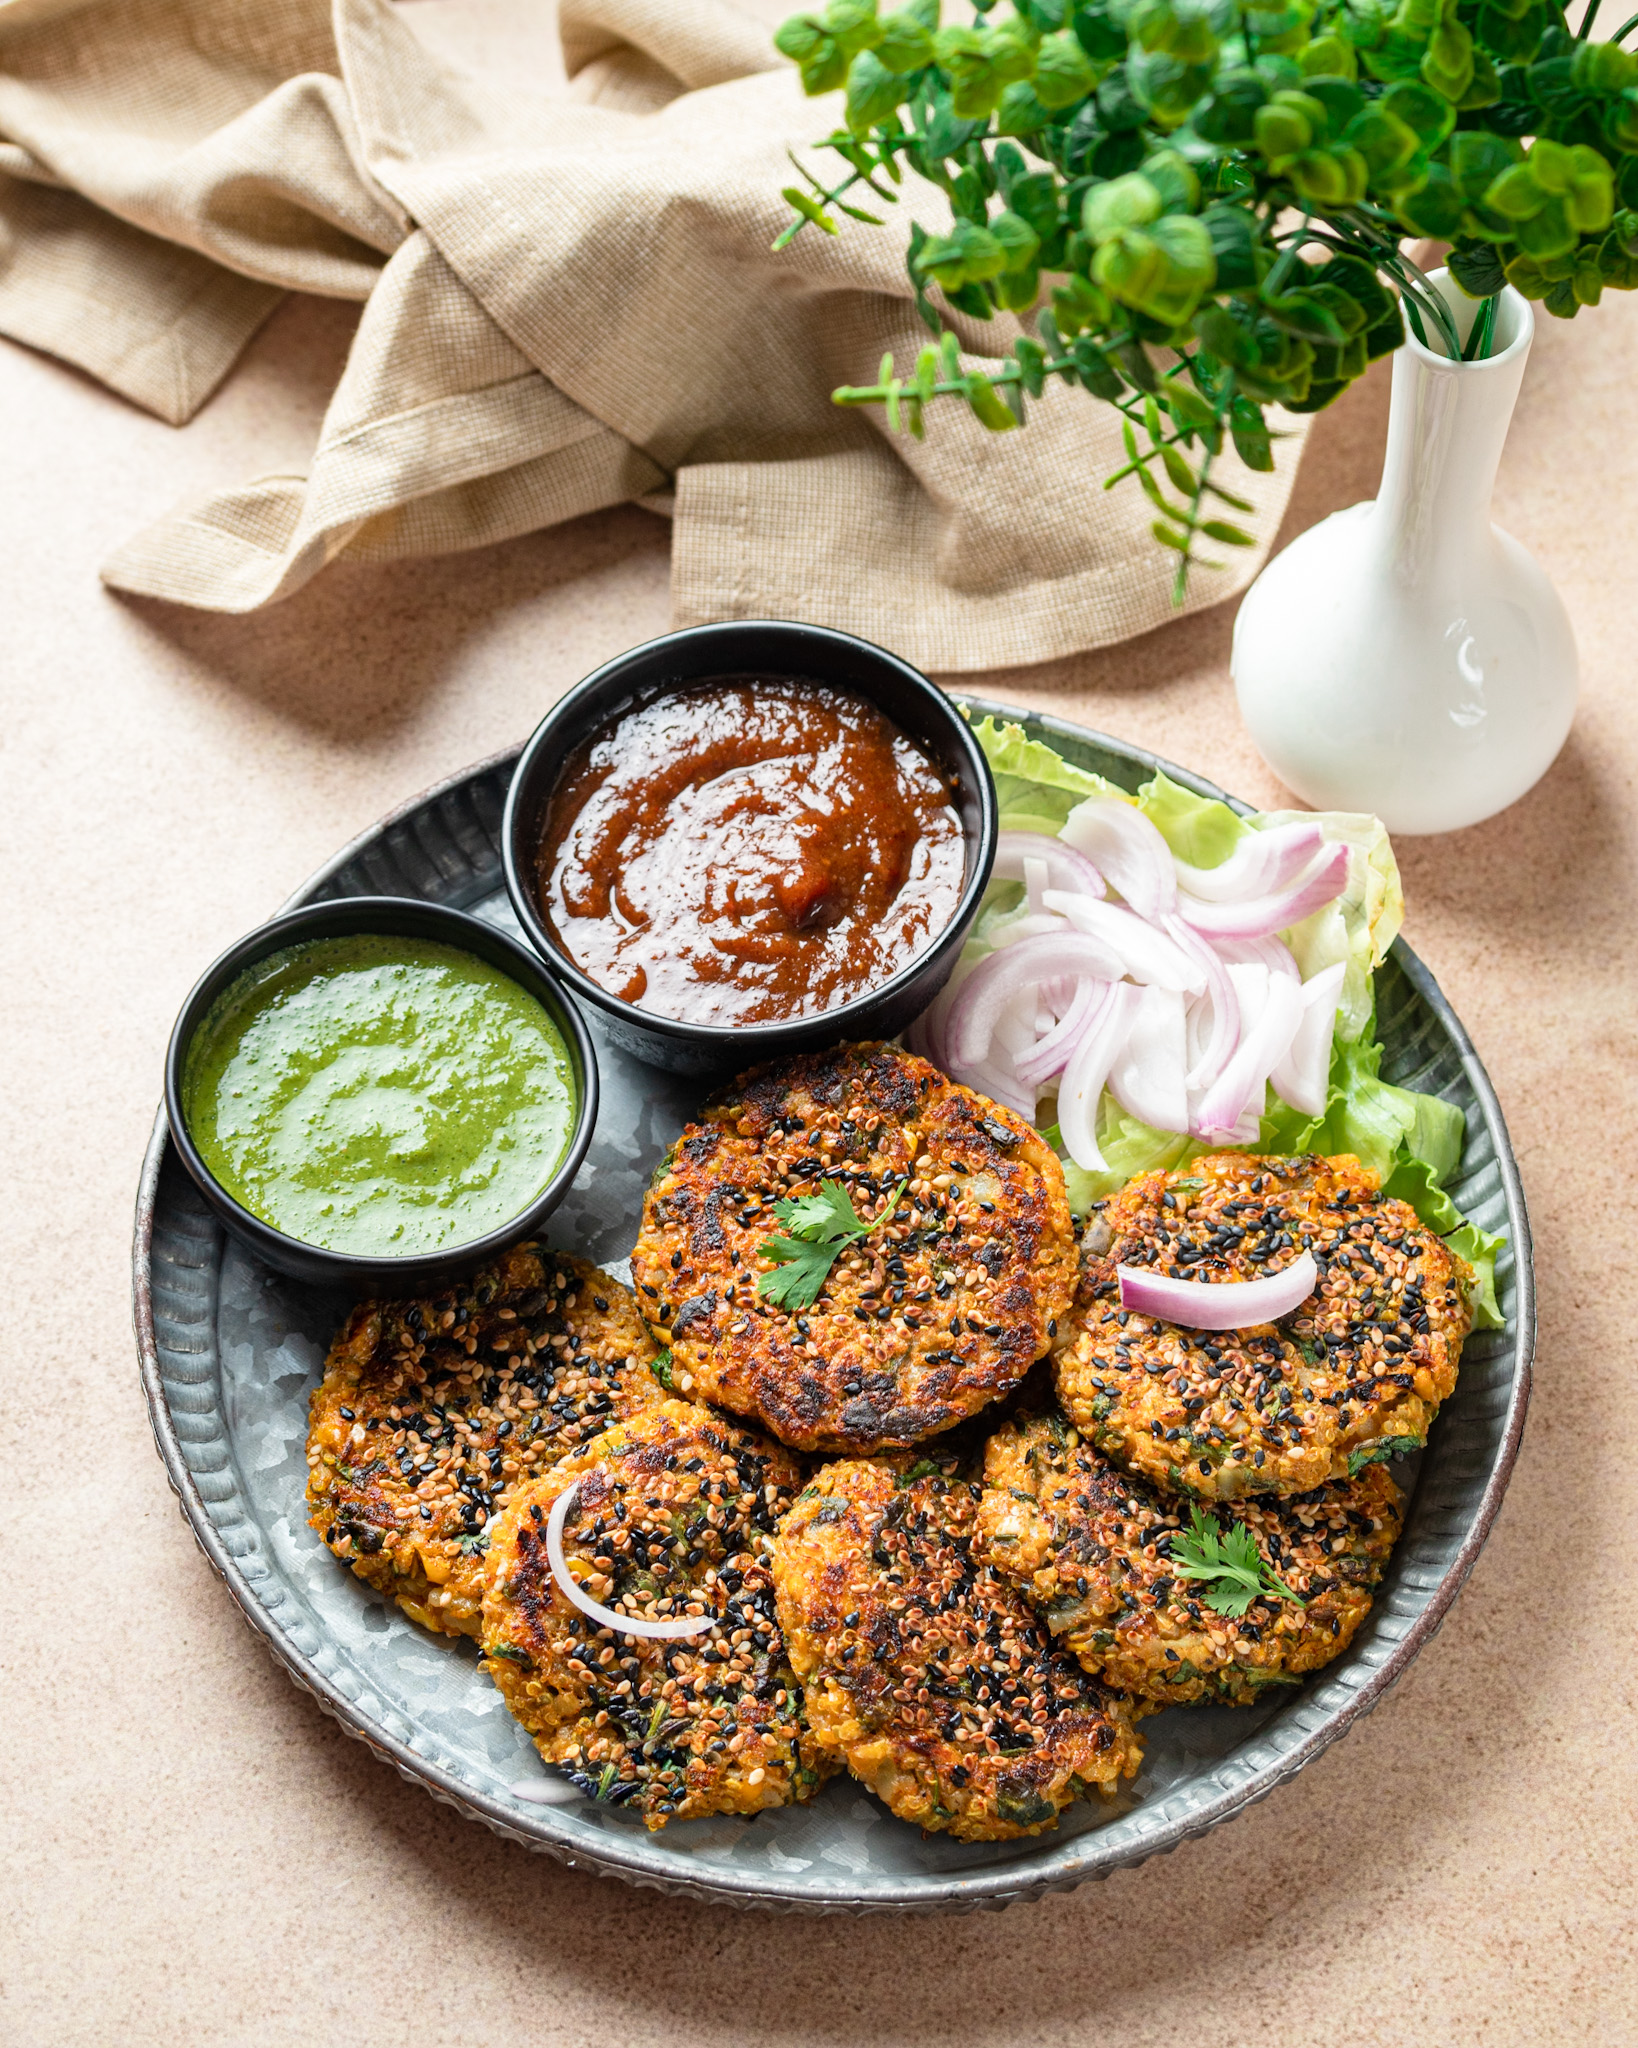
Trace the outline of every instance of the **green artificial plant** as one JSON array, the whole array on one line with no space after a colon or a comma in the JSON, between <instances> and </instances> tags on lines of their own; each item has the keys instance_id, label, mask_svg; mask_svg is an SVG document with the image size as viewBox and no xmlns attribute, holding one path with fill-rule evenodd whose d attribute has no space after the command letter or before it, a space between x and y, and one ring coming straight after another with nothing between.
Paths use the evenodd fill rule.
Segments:
<instances>
[{"instance_id":1,"label":"green artificial plant","mask_svg":"<svg viewBox=\"0 0 1638 2048\"><path fill-rule=\"evenodd\" d=\"M877 384L835 392L839 404L884 403L892 424L920 436L929 402L958 395L988 428L1014 428L1050 379L1081 387L1121 409L1128 462L1108 482L1134 475L1155 505L1154 535L1179 555L1178 598L1201 541L1247 546L1253 537L1220 513L1252 509L1213 480L1213 464L1228 440L1253 471L1272 468L1268 405L1317 412L1402 339L1401 304L1417 337L1472 360L1488 351L1496 297L1506 281L1562 318L1638 281L1638 58L1625 48L1638 14L1606 42L1588 38L1596 0L1573 33L1557 0L1299 0L1283 6L1188 0L976 0L973 19L941 26L939 0L917 0L880 14L876 0L832 0L822 11L792 16L775 38L812 95L845 88L845 126L825 140L845 166L830 184L798 164L804 183L785 190L795 215L776 248L807 226L837 233L836 211L880 226L868 199L893 202L906 165L947 192L954 218L946 235L911 226L906 260L919 312L939 339L905 377L884 357ZM965 369L939 302L975 319L1009 309L1031 325L994 370ZM1480 306L1464 349L1447 306L1400 246L1407 235L1451 241L1450 271Z\"/></svg>"}]
</instances>

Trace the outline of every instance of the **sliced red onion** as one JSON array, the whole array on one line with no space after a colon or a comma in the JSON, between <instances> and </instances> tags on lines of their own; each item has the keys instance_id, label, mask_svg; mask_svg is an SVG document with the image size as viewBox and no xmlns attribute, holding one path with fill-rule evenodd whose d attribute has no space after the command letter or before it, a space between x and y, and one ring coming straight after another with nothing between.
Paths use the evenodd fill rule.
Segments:
<instances>
[{"instance_id":1,"label":"sliced red onion","mask_svg":"<svg viewBox=\"0 0 1638 2048\"><path fill-rule=\"evenodd\" d=\"M1301 986L1304 1010L1289 1050L1272 1071L1271 1082L1280 1098L1303 1114L1316 1117L1324 1115L1328 1098L1332 1044L1339 1000L1346 972L1345 964L1339 963L1320 971Z\"/></svg>"},{"instance_id":2,"label":"sliced red onion","mask_svg":"<svg viewBox=\"0 0 1638 2048\"><path fill-rule=\"evenodd\" d=\"M1176 861L1156 826L1133 805L1095 797L1074 808L1060 838L1020 831L1000 834L995 876L1024 883L1025 902L985 932L991 950L978 963L964 962L938 999L907 1033L906 1042L957 1079L1032 1118L1039 1088L1059 1078L1059 1123L1070 1158L1092 1171L1104 1168L1095 1133L1104 1088L1132 1115L1158 1128L1191 1133L1211 1143L1255 1141L1271 1077L1282 1098L1307 1114L1323 1114L1340 968L1304 987L1292 952L1276 935L1337 896L1348 882L1348 846L1326 844L1320 820L1304 818L1245 836L1228 861L1211 870ZM1106 880L1125 901L1104 901Z\"/></svg>"},{"instance_id":3,"label":"sliced red onion","mask_svg":"<svg viewBox=\"0 0 1638 2048\"><path fill-rule=\"evenodd\" d=\"M961 988L975 970L976 963L963 958L959 960L949 979L930 1005L905 1033L905 1042L910 1049L946 1073L949 1069L945 1032L949 1013Z\"/></svg>"},{"instance_id":4,"label":"sliced red onion","mask_svg":"<svg viewBox=\"0 0 1638 2048\"><path fill-rule=\"evenodd\" d=\"M1240 1042L1221 1074L1199 1101L1193 1119L1194 1134L1209 1142L1230 1138L1252 1110L1260 1116L1263 1091L1273 1070L1287 1055L1302 1015L1302 991L1297 985L1259 965L1234 965L1228 969L1243 1022Z\"/></svg>"},{"instance_id":5,"label":"sliced red onion","mask_svg":"<svg viewBox=\"0 0 1638 2048\"><path fill-rule=\"evenodd\" d=\"M1111 1068L1107 1085L1118 1103L1137 1119L1158 1129L1187 1133L1189 1124L1186 1078L1187 1059L1184 997L1180 991L1152 984L1142 989L1123 1045Z\"/></svg>"},{"instance_id":6,"label":"sliced red onion","mask_svg":"<svg viewBox=\"0 0 1638 2048\"><path fill-rule=\"evenodd\" d=\"M1209 1330L1242 1330L1274 1322L1292 1312L1313 1293L1318 1283L1318 1271L1311 1252L1304 1251L1286 1267L1253 1281L1210 1282L1175 1279L1146 1268L1121 1265L1117 1268L1122 1309L1143 1314L1186 1328Z\"/></svg>"},{"instance_id":7,"label":"sliced red onion","mask_svg":"<svg viewBox=\"0 0 1638 2048\"><path fill-rule=\"evenodd\" d=\"M1135 807L1113 798L1089 798L1072 810L1062 829L1062 838L1091 859L1106 880L1141 917L1156 920L1171 912L1177 904L1176 867L1170 848L1154 824Z\"/></svg>"},{"instance_id":8,"label":"sliced red onion","mask_svg":"<svg viewBox=\"0 0 1638 2048\"><path fill-rule=\"evenodd\" d=\"M1273 973L1281 974L1294 981L1301 982L1301 971L1289 948L1277 937L1243 940L1220 938L1212 941L1212 948L1225 963L1263 964Z\"/></svg>"},{"instance_id":9,"label":"sliced red onion","mask_svg":"<svg viewBox=\"0 0 1638 2048\"><path fill-rule=\"evenodd\" d=\"M997 880L1026 880L1024 862L1028 859L1042 860L1047 865L1049 886L1101 897L1105 892L1105 881L1091 861L1064 840L1047 835L1020 831L1001 831L997 836L996 856L991 875Z\"/></svg>"},{"instance_id":10,"label":"sliced red onion","mask_svg":"<svg viewBox=\"0 0 1638 2048\"><path fill-rule=\"evenodd\" d=\"M1245 901L1218 904L1180 893L1177 900L1178 914L1195 930L1211 938L1256 939L1288 928L1340 895L1348 879L1349 849L1340 843L1325 849L1306 871L1282 891Z\"/></svg>"},{"instance_id":11,"label":"sliced red onion","mask_svg":"<svg viewBox=\"0 0 1638 2048\"><path fill-rule=\"evenodd\" d=\"M1039 1006L1037 988L1026 985L1003 1008L996 1021L989 1056L990 1062L1005 1072L1015 1072L1016 1061L1032 1052L1040 1034L1037 1021Z\"/></svg>"},{"instance_id":12,"label":"sliced red onion","mask_svg":"<svg viewBox=\"0 0 1638 2048\"><path fill-rule=\"evenodd\" d=\"M1289 887L1324 844L1323 829L1317 819L1306 819L1266 831L1248 830L1227 860L1212 868L1200 868L1176 859L1175 866L1180 889L1199 900L1219 903L1242 902Z\"/></svg>"},{"instance_id":13,"label":"sliced red onion","mask_svg":"<svg viewBox=\"0 0 1638 2048\"><path fill-rule=\"evenodd\" d=\"M556 1497L547 1522L547 1552L552 1575L565 1596L578 1608L602 1626L636 1636L653 1639L676 1639L709 1632L716 1618L712 1613L653 1621L625 1615L596 1601L579 1586L568 1570L563 1544L563 1530L568 1509L577 1495L581 1481L577 1478Z\"/></svg>"},{"instance_id":14,"label":"sliced red onion","mask_svg":"<svg viewBox=\"0 0 1638 2048\"><path fill-rule=\"evenodd\" d=\"M1206 996L1187 1001L1185 1010L1187 1071L1186 1080L1193 1094L1198 1092L1192 1079L1204 1057L1214 1020L1213 1005Z\"/></svg>"},{"instance_id":15,"label":"sliced red onion","mask_svg":"<svg viewBox=\"0 0 1638 2048\"><path fill-rule=\"evenodd\" d=\"M1018 1060L1034 1053L1043 1029L1038 1023L1039 990L1027 985L1010 1000L998 1017L989 1053L983 1060L952 1067L954 1078L1018 1112L1032 1123L1035 1119L1037 1093L1035 1084L1018 1073Z\"/></svg>"},{"instance_id":16,"label":"sliced red onion","mask_svg":"<svg viewBox=\"0 0 1638 2048\"><path fill-rule=\"evenodd\" d=\"M1186 952L1176 941L1126 907L1049 890L1043 895L1043 907L1064 917L1073 928L1108 944L1122 961L1128 977L1141 982L1194 993L1205 989L1208 976L1196 953Z\"/></svg>"},{"instance_id":17,"label":"sliced red onion","mask_svg":"<svg viewBox=\"0 0 1638 2048\"><path fill-rule=\"evenodd\" d=\"M1205 995L1188 1009L1191 1033L1190 1068L1187 1079L1189 1089L1204 1091L1213 1085L1237 1047L1241 1034L1240 1013L1226 964L1213 947L1176 916L1165 919L1165 929L1182 951L1200 967L1205 977ZM1198 1046L1191 1041L1197 1034Z\"/></svg>"},{"instance_id":18,"label":"sliced red onion","mask_svg":"<svg viewBox=\"0 0 1638 2048\"><path fill-rule=\"evenodd\" d=\"M1111 950L1093 938L1066 929L1063 934L1033 936L983 958L964 982L946 1017L943 1043L951 1061L966 1069L987 1056L997 1019L1012 997L1025 987L1072 972L1118 982L1124 969Z\"/></svg>"},{"instance_id":19,"label":"sliced red onion","mask_svg":"<svg viewBox=\"0 0 1638 2048\"><path fill-rule=\"evenodd\" d=\"M998 919L986 929L985 938L994 951L1003 950L1025 939L1069 932L1072 928L1064 918L1056 914L1032 911L1026 906L1009 915Z\"/></svg>"},{"instance_id":20,"label":"sliced red onion","mask_svg":"<svg viewBox=\"0 0 1638 2048\"><path fill-rule=\"evenodd\" d=\"M1107 1171L1096 1137L1098 1107L1110 1070L1128 1034L1140 992L1133 984L1118 982L1109 987L1088 1022L1063 1072L1058 1097L1058 1121L1064 1145L1074 1163L1088 1171Z\"/></svg>"},{"instance_id":21,"label":"sliced red onion","mask_svg":"<svg viewBox=\"0 0 1638 2048\"><path fill-rule=\"evenodd\" d=\"M1020 1083L1038 1088L1063 1070L1080 1035L1086 1026L1094 1006L1110 985L1106 982L1088 977L1074 983L1074 993L1053 1027L1040 1038L1032 1052L1014 1061L1014 1069Z\"/></svg>"}]
</instances>

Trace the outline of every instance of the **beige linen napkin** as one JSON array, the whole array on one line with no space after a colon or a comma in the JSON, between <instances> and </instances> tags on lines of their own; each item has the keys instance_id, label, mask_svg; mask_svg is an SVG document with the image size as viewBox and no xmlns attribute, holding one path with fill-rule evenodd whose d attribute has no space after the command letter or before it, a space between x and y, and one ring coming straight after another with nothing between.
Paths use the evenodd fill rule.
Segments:
<instances>
[{"instance_id":1,"label":"beige linen napkin","mask_svg":"<svg viewBox=\"0 0 1638 2048\"><path fill-rule=\"evenodd\" d=\"M0 331L64 357L174 424L198 410L287 288L365 301L359 329L306 477L263 477L169 515L122 547L103 570L113 587L213 609L244 612L290 593L341 553L360 562L473 547L636 497L672 513L676 622L769 615L807 619L879 638L929 668L969 670L1033 662L1144 632L1170 617L1171 561L1149 536L1147 503L1134 488L1100 489L1121 456L1115 415L1079 392L1053 392L1021 432L992 437L953 402L931 412L926 442L891 437L879 413L832 406L835 385L871 380L886 348L908 365L924 340L902 266L907 217L769 249L786 220L787 148L826 132L835 103L807 103L770 48L778 0L564 0L559 13L569 91L545 81L479 83L433 54L384 0L0 0ZM1288 500L1303 425L1292 420L1275 475L1251 477L1229 459L1224 482L1254 501L1264 546L1194 580L1190 607L1216 602L1250 580ZM1005 347L1012 322L957 325L974 357ZM942 196L910 180L901 214L938 226Z\"/></svg>"}]
</instances>

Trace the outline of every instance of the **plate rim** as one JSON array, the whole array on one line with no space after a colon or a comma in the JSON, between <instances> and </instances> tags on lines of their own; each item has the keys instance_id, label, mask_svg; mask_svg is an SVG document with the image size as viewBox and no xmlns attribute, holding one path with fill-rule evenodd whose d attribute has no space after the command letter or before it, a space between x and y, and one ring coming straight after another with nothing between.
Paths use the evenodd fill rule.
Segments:
<instances>
[{"instance_id":1,"label":"plate rim","mask_svg":"<svg viewBox=\"0 0 1638 2048\"><path fill-rule=\"evenodd\" d=\"M152 1248L159 1183L170 1139L163 1099L145 1153L135 1208L133 1247L133 1320L143 1389L157 1451L183 1518L242 1615L292 1682L343 1728L406 1779L500 1836L565 1864L643 1888L744 1908L821 1916L997 1910L1133 1868L1237 1816L1286 1783L1377 1705L1440 1628L1491 1533L1516 1462L1531 1394L1536 1318L1532 1241L1522 1184L1500 1102L1466 1030L1421 959L1400 938L1392 954L1448 1036L1491 1131L1512 1240L1517 1306L1513 1373L1498 1448L1468 1527L1424 1607L1342 1704L1280 1755L1201 1806L1163 1823L1148 1842L1091 1866L1030 1873L1024 1864L986 1872L895 1875L893 1894L815 1896L794 1885L718 1865L693 1873L659 1871L621 1854L599 1856L546 1831L551 1808L542 1806L540 1831L520 1826L518 1816L396 1738L349 1700L281 1629L222 1537L187 1462L163 1384L153 1297ZM1106 748L1244 814L1252 808L1208 780L1128 741L1030 707L950 692L973 716L1029 720L1058 737ZM522 744L501 749L412 795L355 836L308 876L281 909L311 901L348 863L396 825L433 802L517 761Z\"/></svg>"}]
</instances>

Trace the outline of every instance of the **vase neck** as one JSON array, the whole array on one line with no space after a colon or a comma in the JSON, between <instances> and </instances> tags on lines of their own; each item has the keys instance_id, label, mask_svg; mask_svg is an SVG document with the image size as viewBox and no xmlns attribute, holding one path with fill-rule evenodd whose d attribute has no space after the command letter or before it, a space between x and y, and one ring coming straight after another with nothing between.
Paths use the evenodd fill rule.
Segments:
<instances>
[{"instance_id":1,"label":"vase neck","mask_svg":"<svg viewBox=\"0 0 1638 2048\"><path fill-rule=\"evenodd\" d=\"M1490 511L1495 478L1528 355L1528 326L1522 334L1508 335L1513 344L1485 361L1463 364L1409 339L1395 355L1387 446L1377 504L1377 519L1400 571L1422 582L1459 569L1477 550L1491 545Z\"/></svg>"}]
</instances>

